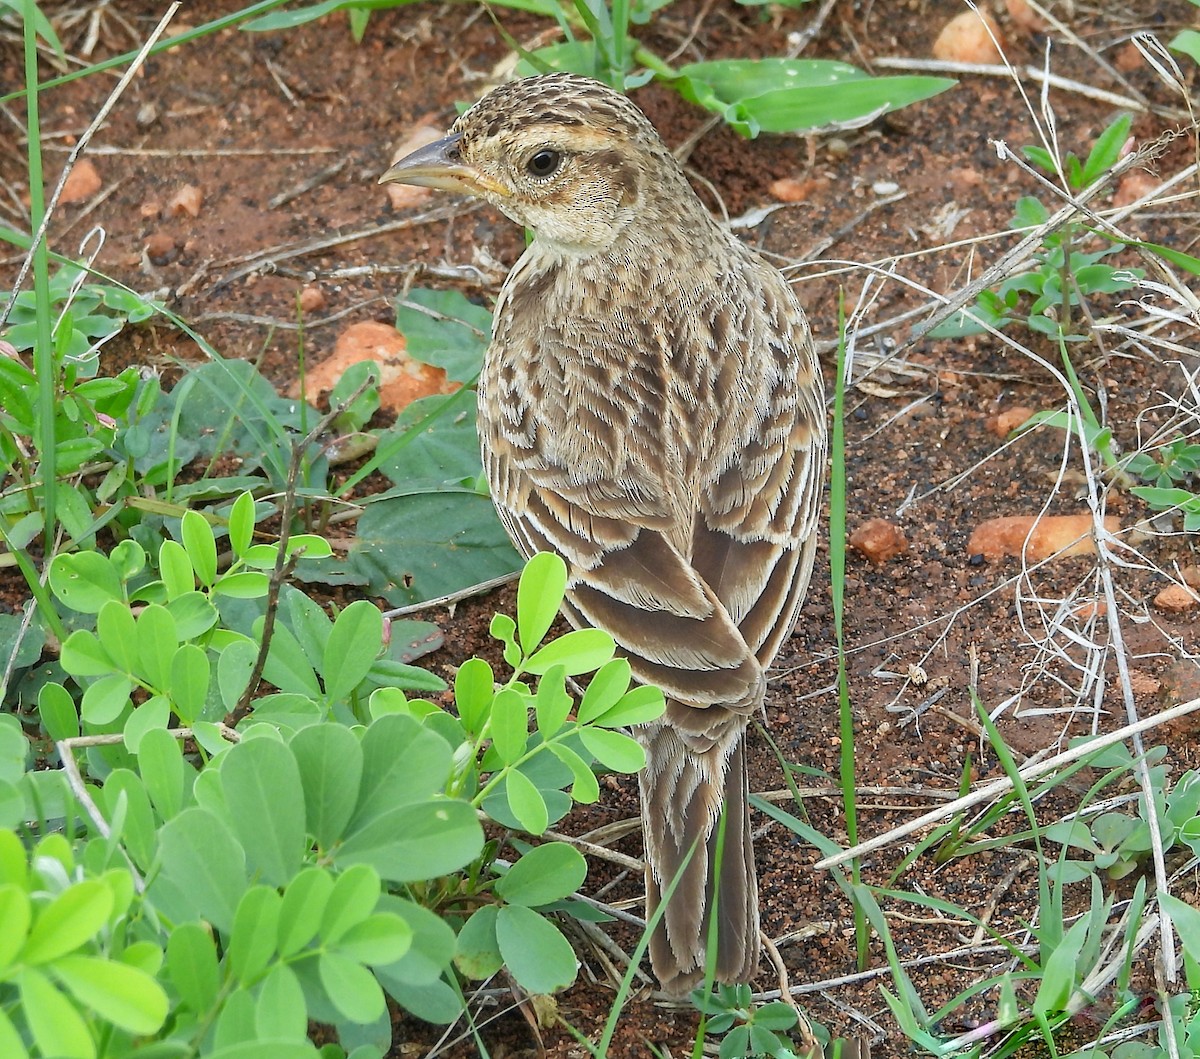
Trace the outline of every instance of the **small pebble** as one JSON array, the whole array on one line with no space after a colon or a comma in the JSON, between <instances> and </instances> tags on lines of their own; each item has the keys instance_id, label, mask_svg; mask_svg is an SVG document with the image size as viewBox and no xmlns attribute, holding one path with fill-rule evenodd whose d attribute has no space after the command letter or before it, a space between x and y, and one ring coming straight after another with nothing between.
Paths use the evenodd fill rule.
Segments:
<instances>
[{"instance_id":1,"label":"small pebble","mask_svg":"<svg viewBox=\"0 0 1200 1059\"><path fill-rule=\"evenodd\" d=\"M934 43L932 51L934 57L941 60L975 64L995 64L1001 62L1001 54L996 43L1000 38L997 25L990 16L977 11L965 11L951 19L943 29Z\"/></svg>"},{"instance_id":2,"label":"small pebble","mask_svg":"<svg viewBox=\"0 0 1200 1059\"><path fill-rule=\"evenodd\" d=\"M198 217L202 208L204 196L202 190L191 184L185 184L168 200L167 211L172 216L181 216L186 215L192 218Z\"/></svg>"},{"instance_id":3,"label":"small pebble","mask_svg":"<svg viewBox=\"0 0 1200 1059\"><path fill-rule=\"evenodd\" d=\"M883 518L873 518L856 528L849 536L849 545L875 564L881 564L908 551L908 542L902 530Z\"/></svg>"},{"instance_id":4,"label":"small pebble","mask_svg":"<svg viewBox=\"0 0 1200 1059\"><path fill-rule=\"evenodd\" d=\"M102 180L95 166L90 159L84 158L77 162L68 175L59 199L59 204L69 204L85 201L97 193L102 188Z\"/></svg>"},{"instance_id":5,"label":"small pebble","mask_svg":"<svg viewBox=\"0 0 1200 1059\"><path fill-rule=\"evenodd\" d=\"M164 232L156 232L147 237L145 244L146 255L154 266L162 266L170 263L177 255L177 245L174 237Z\"/></svg>"},{"instance_id":6,"label":"small pebble","mask_svg":"<svg viewBox=\"0 0 1200 1059\"><path fill-rule=\"evenodd\" d=\"M1154 597L1153 604L1157 609L1170 613L1180 613L1194 608L1200 600L1192 590L1184 585L1172 584L1163 589Z\"/></svg>"},{"instance_id":7,"label":"small pebble","mask_svg":"<svg viewBox=\"0 0 1200 1059\"><path fill-rule=\"evenodd\" d=\"M1034 413L1034 409L1024 406L1014 406L998 413L988 418L986 422L986 428L995 435L1003 439L1007 439L1011 432L1026 423Z\"/></svg>"},{"instance_id":8,"label":"small pebble","mask_svg":"<svg viewBox=\"0 0 1200 1059\"><path fill-rule=\"evenodd\" d=\"M298 301L300 310L305 313L311 313L319 311L327 305L324 293L320 286L305 286L300 292Z\"/></svg>"},{"instance_id":9,"label":"small pebble","mask_svg":"<svg viewBox=\"0 0 1200 1059\"><path fill-rule=\"evenodd\" d=\"M159 117L159 109L155 103L149 101L142 104L136 113L135 118L136 124L141 128L147 128L155 123Z\"/></svg>"},{"instance_id":10,"label":"small pebble","mask_svg":"<svg viewBox=\"0 0 1200 1059\"><path fill-rule=\"evenodd\" d=\"M1095 548L1091 535L1092 517L1086 514L1052 516L1011 516L992 519L979 524L972 533L967 548L968 555L982 554L987 560L994 561L1006 555L1024 556L1032 563L1052 557L1059 558L1094 554ZM1106 516L1104 526L1111 534L1120 531L1120 521L1116 516Z\"/></svg>"},{"instance_id":11,"label":"small pebble","mask_svg":"<svg viewBox=\"0 0 1200 1059\"><path fill-rule=\"evenodd\" d=\"M889 196L897 193L901 189L897 183L889 181L878 181L872 185L872 189L875 194L880 197Z\"/></svg>"}]
</instances>

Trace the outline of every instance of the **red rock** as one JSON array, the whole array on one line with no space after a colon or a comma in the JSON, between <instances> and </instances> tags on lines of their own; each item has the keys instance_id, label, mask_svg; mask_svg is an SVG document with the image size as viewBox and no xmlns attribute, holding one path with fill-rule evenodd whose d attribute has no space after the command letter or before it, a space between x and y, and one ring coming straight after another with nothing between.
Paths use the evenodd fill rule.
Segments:
<instances>
[{"instance_id":1,"label":"red rock","mask_svg":"<svg viewBox=\"0 0 1200 1059\"><path fill-rule=\"evenodd\" d=\"M1180 613L1193 608L1200 602L1200 598L1189 588L1183 585L1172 584L1161 590L1154 598L1153 604L1157 609L1170 613Z\"/></svg>"},{"instance_id":2,"label":"red rock","mask_svg":"<svg viewBox=\"0 0 1200 1059\"><path fill-rule=\"evenodd\" d=\"M78 161L69 173L58 201L61 205L82 202L96 194L102 188L102 180L95 166L90 159L85 158Z\"/></svg>"},{"instance_id":3,"label":"red rock","mask_svg":"<svg viewBox=\"0 0 1200 1059\"><path fill-rule=\"evenodd\" d=\"M1000 40L999 28L991 17L981 12L965 11L951 19L945 26L934 43L932 50L934 57L941 60L978 64L994 64L1001 62L1001 54L996 42Z\"/></svg>"},{"instance_id":4,"label":"red rock","mask_svg":"<svg viewBox=\"0 0 1200 1059\"><path fill-rule=\"evenodd\" d=\"M409 154L441 138L445 132L429 125L422 124L413 127L408 136L398 144L392 154L389 164L393 164ZM433 189L400 184L388 183L384 188L393 209L408 209L422 204L432 197Z\"/></svg>"},{"instance_id":5,"label":"red rock","mask_svg":"<svg viewBox=\"0 0 1200 1059\"><path fill-rule=\"evenodd\" d=\"M170 263L177 256L177 246L175 238L166 232L157 232L150 235L145 242L146 254L152 264L162 266Z\"/></svg>"},{"instance_id":6,"label":"red rock","mask_svg":"<svg viewBox=\"0 0 1200 1059\"><path fill-rule=\"evenodd\" d=\"M300 310L305 313L311 313L319 311L327 305L323 290L318 286L305 286L300 292L298 300Z\"/></svg>"},{"instance_id":7,"label":"red rock","mask_svg":"<svg viewBox=\"0 0 1200 1059\"><path fill-rule=\"evenodd\" d=\"M1058 558L1094 554L1095 548L1091 535L1092 517L1085 514L1054 516L1014 516L992 519L978 525L972 533L967 550L970 555L981 554L991 562L1007 555L1024 556L1032 563L1054 556ZM1108 516L1103 520L1107 530L1115 534L1120 528L1119 518Z\"/></svg>"},{"instance_id":8,"label":"red rock","mask_svg":"<svg viewBox=\"0 0 1200 1059\"><path fill-rule=\"evenodd\" d=\"M1003 439L1007 439L1010 433L1025 423L1034 414L1034 410L1025 406L1014 406L998 413L986 420L986 427L992 433Z\"/></svg>"},{"instance_id":9,"label":"red rock","mask_svg":"<svg viewBox=\"0 0 1200 1059\"><path fill-rule=\"evenodd\" d=\"M849 537L849 545L875 564L881 564L908 551L909 546L903 530L882 518L873 518L852 531Z\"/></svg>"},{"instance_id":10,"label":"red rock","mask_svg":"<svg viewBox=\"0 0 1200 1059\"><path fill-rule=\"evenodd\" d=\"M162 209L161 203L153 200L147 200L140 205L139 210L139 214L142 219L156 219L161 215Z\"/></svg>"},{"instance_id":11,"label":"red rock","mask_svg":"<svg viewBox=\"0 0 1200 1059\"><path fill-rule=\"evenodd\" d=\"M1123 177L1113 195L1112 205L1119 208L1130 205L1153 192L1160 185L1161 181L1153 175L1143 170L1134 170Z\"/></svg>"},{"instance_id":12,"label":"red rock","mask_svg":"<svg viewBox=\"0 0 1200 1059\"><path fill-rule=\"evenodd\" d=\"M307 373L306 390L311 396L331 390L350 365L369 359L379 365L381 375L380 396L383 407L397 412L421 397L455 392L461 384L449 380L442 369L419 363L407 356L404 336L392 326L374 321L367 321L351 325L339 335L332 354ZM292 396L298 396L298 382L292 389Z\"/></svg>"},{"instance_id":13,"label":"red rock","mask_svg":"<svg viewBox=\"0 0 1200 1059\"><path fill-rule=\"evenodd\" d=\"M770 194L779 201L789 203L796 203L805 201L815 193L828 185L828 180L813 178L803 180L796 178L788 177L775 180L770 186Z\"/></svg>"},{"instance_id":14,"label":"red rock","mask_svg":"<svg viewBox=\"0 0 1200 1059\"><path fill-rule=\"evenodd\" d=\"M181 216L185 215L195 218L199 216L203 203L203 192L193 184L185 184L171 197L167 204L167 211L172 216Z\"/></svg>"},{"instance_id":15,"label":"red rock","mask_svg":"<svg viewBox=\"0 0 1200 1059\"><path fill-rule=\"evenodd\" d=\"M1006 0L1006 9L1014 24L1026 32L1035 33L1046 29L1046 23L1030 6L1027 0Z\"/></svg>"}]
</instances>

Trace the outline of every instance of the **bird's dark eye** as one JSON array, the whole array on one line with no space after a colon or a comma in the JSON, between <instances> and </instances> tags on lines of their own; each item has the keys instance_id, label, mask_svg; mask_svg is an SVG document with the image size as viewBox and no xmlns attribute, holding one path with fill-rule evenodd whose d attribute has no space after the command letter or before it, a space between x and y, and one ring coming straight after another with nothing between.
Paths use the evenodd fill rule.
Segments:
<instances>
[{"instance_id":1,"label":"bird's dark eye","mask_svg":"<svg viewBox=\"0 0 1200 1059\"><path fill-rule=\"evenodd\" d=\"M533 176L540 178L545 178L554 174L562 163L562 154L558 151L547 148L538 151L530 157L526 164L527 171Z\"/></svg>"}]
</instances>

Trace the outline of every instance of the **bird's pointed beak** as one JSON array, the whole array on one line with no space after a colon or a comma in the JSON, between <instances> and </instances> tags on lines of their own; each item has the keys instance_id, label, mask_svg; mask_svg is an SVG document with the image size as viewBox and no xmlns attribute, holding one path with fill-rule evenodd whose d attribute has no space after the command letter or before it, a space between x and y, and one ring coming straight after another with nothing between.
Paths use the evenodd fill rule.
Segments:
<instances>
[{"instance_id":1,"label":"bird's pointed beak","mask_svg":"<svg viewBox=\"0 0 1200 1059\"><path fill-rule=\"evenodd\" d=\"M467 193L479 196L488 193L507 197L511 192L462 160L460 149L461 134L455 133L420 148L394 163L379 179L379 184L392 182Z\"/></svg>"}]
</instances>

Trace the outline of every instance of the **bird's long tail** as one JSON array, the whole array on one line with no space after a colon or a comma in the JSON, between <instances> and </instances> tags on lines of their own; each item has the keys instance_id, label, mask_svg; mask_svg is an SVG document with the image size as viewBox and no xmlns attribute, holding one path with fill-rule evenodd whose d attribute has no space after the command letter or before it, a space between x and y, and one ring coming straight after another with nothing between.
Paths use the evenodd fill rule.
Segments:
<instances>
[{"instance_id":1,"label":"bird's long tail","mask_svg":"<svg viewBox=\"0 0 1200 1059\"><path fill-rule=\"evenodd\" d=\"M709 737L702 742L671 724L648 725L637 732L647 755L647 765L640 775L646 853L647 917L651 916L674 879L680 876L649 946L653 970L665 991L681 996L704 981L710 916L715 903L717 915L715 981L744 982L754 975L759 957L759 922L756 875L750 829L744 719L739 718L716 739ZM720 875L714 887L714 871L720 843ZM722 836L719 824L723 804L725 822Z\"/></svg>"}]
</instances>

